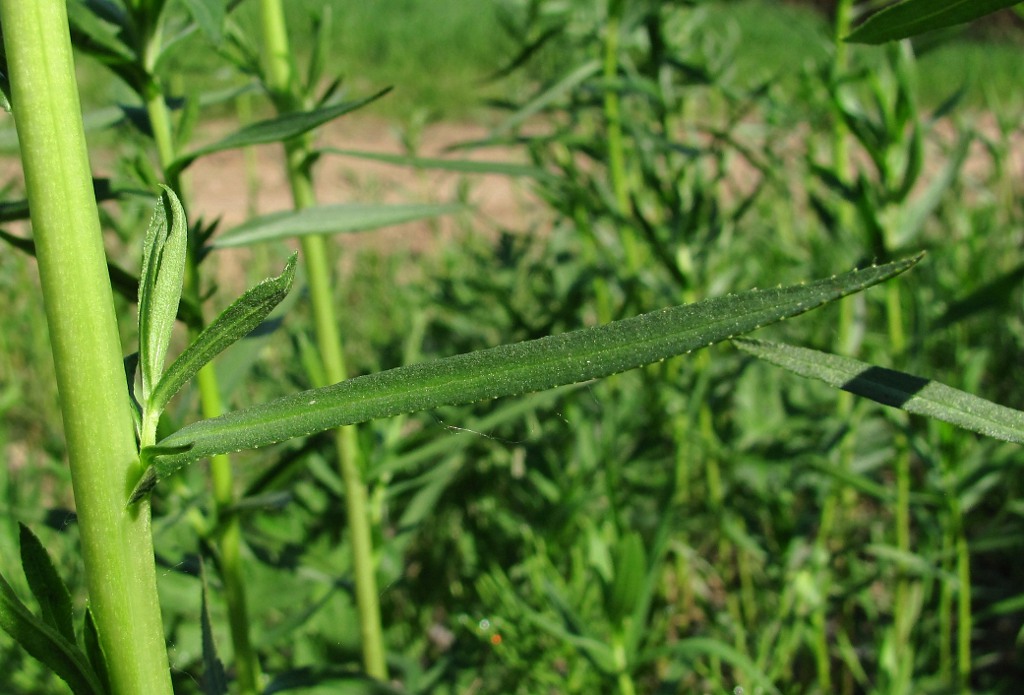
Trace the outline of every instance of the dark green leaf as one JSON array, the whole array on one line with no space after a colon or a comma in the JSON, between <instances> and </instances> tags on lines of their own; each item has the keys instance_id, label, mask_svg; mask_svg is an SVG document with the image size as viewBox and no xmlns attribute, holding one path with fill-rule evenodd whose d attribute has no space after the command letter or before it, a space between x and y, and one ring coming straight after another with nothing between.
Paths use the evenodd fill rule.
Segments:
<instances>
[{"instance_id":1,"label":"dark green leaf","mask_svg":"<svg viewBox=\"0 0 1024 695\"><path fill-rule=\"evenodd\" d=\"M179 173L199 157L221 151L246 147L254 145L282 142L304 134L325 123L368 104L386 94L390 87L364 99L340 103L305 112L291 113L249 125L222 139L183 156L170 165L168 176Z\"/></svg>"},{"instance_id":2,"label":"dark green leaf","mask_svg":"<svg viewBox=\"0 0 1024 695\"><path fill-rule=\"evenodd\" d=\"M91 665L104 689L104 692L110 692L109 678L106 661L106 657L99 639L98 630L91 610L87 607L85 613L83 637L85 652Z\"/></svg>"},{"instance_id":3,"label":"dark green leaf","mask_svg":"<svg viewBox=\"0 0 1024 695\"><path fill-rule=\"evenodd\" d=\"M646 551L640 535L634 531L619 539L613 551L612 567L613 573L612 580L605 585L605 612L612 624L619 625L624 618L632 613L636 602L641 596L647 571Z\"/></svg>"},{"instance_id":4,"label":"dark green leaf","mask_svg":"<svg viewBox=\"0 0 1024 695\"><path fill-rule=\"evenodd\" d=\"M58 632L31 613L16 595L13 589L4 577L0 576L0 628L9 634L29 655L43 663L67 683L75 695L103 695L104 691L85 656L74 643L68 641Z\"/></svg>"},{"instance_id":5,"label":"dark green leaf","mask_svg":"<svg viewBox=\"0 0 1024 695\"><path fill-rule=\"evenodd\" d=\"M205 574L205 568L201 568L202 585L201 608L201 621L203 673L203 695L224 695L228 692L227 677L222 663L217 654L213 636L208 603L208 589Z\"/></svg>"},{"instance_id":6,"label":"dark green leaf","mask_svg":"<svg viewBox=\"0 0 1024 695\"><path fill-rule=\"evenodd\" d=\"M904 0L873 15L844 39L850 42L876 44L907 38L930 31L968 22L1017 4L1021 0Z\"/></svg>"},{"instance_id":7,"label":"dark green leaf","mask_svg":"<svg viewBox=\"0 0 1024 695\"><path fill-rule=\"evenodd\" d=\"M70 642L74 642L76 638L73 623L71 596L65 584L55 568L49 555L41 543L28 527L19 522L21 556L22 564L29 587L39 603L43 620Z\"/></svg>"},{"instance_id":8,"label":"dark green leaf","mask_svg":"<svg viewBox=\"0 0 1024 695\"><path fill-rule=\"evenodd\" d=\"M324 666L297 668L276 675L271 682L263 691L263 695L270 695L292 691L308 692L312 688L317 692L328 692L322 688L315 687L331 684L331 692L340 695L401 695L406 692L371 678L348 667L329 665Z\"/></svg>"},{"instance_id":9,"label":"dark green leaf","mask_svg":"<svg viewBox=\"0 0 1024 695\"><path fill-rule=\"evenodd\" d=\"M984 435L1016 443L1024 443L1024 412L1002 406L935 381L872 365L853 359L809 349L782 344L743 339L734 341L739 348L759 358L803 376L816 379L850 392L911 413L929 416Z\"/></svg>"},{"instance_id":10,"label":"dark green leaf","mask_svg":"<svg viewBox=\"0 0 1024 695\"><path fill-rule=\"evenodd\" d=\"M187 227L183 208L172 190L164 186L149 227L145 241L139 287L139 362L141 371L143 403L147 402L162 373L182 291L185 264Z\"/></svg>"},{"instance_id":11,"label":"dark green leaf","mask_svg":"<svg viewBox=\"0 0 1024 695\"><path fill-rule=\"evenodd\" d=\"M305 235L368 231L379 228L462 211L466 209L462 204L338 204L270 214L255 218L240 225L214 239L211 245L216 248L225 248L245 246L268 241L293 238Z\"/></svg>"},{"instance_id":12,"label":"dark green leaf","mask_svg":"<svg viewBox=\"0 0 1024 695\"><path fill-rule=\"evenodd\" d=\"M707 346L802 313L900 274L918 262L918 256L798 286L752 291L661 310L598 327L485 350L355 378L327 387L303 392L185 427L159 443L164 446L194 445L189 451L169 456L156 456L155 471L148 472L138 487L151 487L155 479L162 479L191 462L215 454L259 447L349 424L449 405L455 405L532 392L603 377Z\"/></svg>"},{"instance_id":13,"label":"dark green leaf","mask_svg":"<svg viewBox=\"0 0 1024 695\"><path fill-rule=\"evenodd\" d=\"M781 695L780 691L773 685L770 678L751 659L731 645L716 639L697 637L691 637L669 645L657 650L653 655L677 661L683 659L696 661L711 656L731 665L737 673L742 673L757 689L750 687L751 691Z\"/></svg>"},{"instance_id":14,"label":"dark green leaf","mask_svg":"<svg viewBox=\"0 0 1024 695\"><path fill-rule=\"evenodd\" d=\"M160 413L173 396L205 365L226 348L255 330L289 292L294 278L297 254L293 254L289 259L284 270L278 277L265 280L249 290L220 314L174 361L154 388L147 402L147 408Z\"/></svg>"}]
</instances>

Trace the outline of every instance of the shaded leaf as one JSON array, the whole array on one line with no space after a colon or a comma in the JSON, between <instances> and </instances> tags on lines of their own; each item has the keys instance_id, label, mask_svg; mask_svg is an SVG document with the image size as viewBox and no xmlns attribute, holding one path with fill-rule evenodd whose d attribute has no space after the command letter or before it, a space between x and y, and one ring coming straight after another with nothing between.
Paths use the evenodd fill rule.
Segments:
<instances>
[{"instance_id":1,"label":"shaded leaf","mask_svg":"<svg viewBox=\"0 0 1024 695\"><path fill-rule=\"evenodd\" d=\"M905 0L874 14L844 39L849 42L875 44L907 38L926 32L972 21L986 15L1018 4L1020 0Z\"/></svg>"},{"instance_id":2,"label":"shaded leaf","mask_svg":"<svg viewBox=\"0 0 1024 695\"><path fill-rule=\"evenodd\" d=\"M202 655L203 665L203 695L226 695L228 691L227 678L223 664L217 654L216 647L214 642L208 604L208 588L205 573L205 568L201 566L201 581L202 585L201 610Z\"/></svg>"},{"instance_id":3,"label":"shaded leaf","mask_svg":"<svg viewBox=\"0 0 1024 695\"><path fill-rule=\"evenodd\" d=\"M18 598L13 589L4 577L0 576L0 628L6 632L30 655L44 664L68 684L75 695L103 695L104 691L84 654L74 644L33 614Z\"/></svg>"},{"instance_id":4,"label":"shaded leaf","mask_svg":"<svg viewBox=\"0 0 1024 695\"><path fill-rule=\"evenodd\" d=\"M297 668L278 674L263 691L263 695L268 695L296 690L306 691L310 688L325 684L332 684L333 692L343 695L401 695L405 692L346 667L336 666L322 666Z\"/></svg>"},{"instance_id":5,"label":"shaded leaf","mask_svg":"<svg viewBox=\"0 0 1024 695\"><path fill-rule=\"evenodd\" d=\"M161 441L159 446L193 446L190 450L176 455L156 456L154 469L147 472L131 499L136 500L153 484L191 462L215 454L255 448L349 424L428 409L532 392L603 377L707 346L791 316L795 316L904 272L918 262L920 256L791 287L752 291L661 310L597 327L489 349L350 379L328 387L303 392L187 426Z\"/></svg>"},{"instance_id":6,"label":"shaded leaf","mask_svg":"<svg viewBox=\"0 0 1024 695\"><path fill-rule=\"evenodd\" d=\"M73 625L72 606L70 592L54 566L49 555L35 534L24 524L19 523L22 566L30 589L39 603L43 620L61 634L64 638L73 643L76 639Z\"/></svg>"},{"instance_id":7,"label":"shaded leaf","mask_svg":"<svg viewBox=\"0 0 1024 695\"><path fill-rule=\"evenodd\" d=\"M800 347L754 340L741 339L733 342L741 349L761 359L806 377L817 379L833 386L912 413L929 416L984 435L1016 443L1024 443L1024 412L1002 406L932 380L889 369L871 365L854 359Z\"/></svg>"},{"instance_id":8,"label":"shaded leaf","mask_svg":"<svg viewBox=\"0 0 1024 695\"><path fill-rule=\"evenodd\" d=\"M103 692L110 692L109 676L106 663L106 657L99 639L98 630L91 610L87 607L85 611L83 638L86 655L104 689Z\"/></svg>"}]
</instances>

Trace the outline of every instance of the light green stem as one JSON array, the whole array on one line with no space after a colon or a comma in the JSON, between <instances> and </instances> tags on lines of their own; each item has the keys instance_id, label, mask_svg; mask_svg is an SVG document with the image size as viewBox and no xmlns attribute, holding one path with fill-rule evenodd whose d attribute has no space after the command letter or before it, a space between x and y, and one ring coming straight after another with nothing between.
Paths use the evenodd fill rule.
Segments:
<instances>
[{"instance_id":1,"label":"light green stem","mask_svg":"<svg viewBox=\"0 0 1024 695\"><path fill-rule=\"evenodd\" d=\"M90 608L94 614L115 695L169 695L172 691L158 598L148 502L128 507L127 497L141 473L121 357L120 342L82 124L64 0L2 0L0 7L15 117L21 149L42 288L54 358L88 585Z\"/></svg>"},{"instance_id":2,"label":"light green stem","mask_svg":"<svg viewBox=\"0 0 1024 695\"><path fill-rule=\"evenodd\" d=\"M387 680L387 669L368 502L368 493L363 474L356 427L346 426L335 430L335 442L341 475L345 486L346 512L352 546L355 586L364 668L371 677ZM328 382L337 383L348 378L333 300L326 238L322 236L305 236L301 242L315 323L318 348ZM289 45L282 3L278 0L262 0L261 6L264 35L264 54L267 59L267 80L280 110L292 110L301 106L300 100L294 96L295 72ZM315 204L315 195L306 162L309 154L308 139L300 138L286 144L288 172L295 208L301 209Z\"/></svg>"},{"instance_id":3,"label":"light green stem","mask_svg":"<svg viewBox=\"0 0 1024 695\"><path fill-rule=\"evenodd\" d=\"M223 581L233 649L239 695L254 695L260 690L261 672L257 655L251 644L248 612L241 558L241 531L239 519L231 510L235 502L233 475L229 456L217 455L210 458L210 472L216 519L213 529L213 543L219 554L217 566ZM153 75L146 86L144 98L162 170L167 172L177 155L169 111L161 84ZM212 419L224 413L215 370L211 363L199 370L196 378L203 417ZM196 243L190 239L184 293L200 307L202 294ZM160 40L159 32L152 32L145 54L154 56ZM181 176L167 176L167 184L183 196ZM193 339L202 327L193 327L192 334Z\"/></svg>"}]
</instances>

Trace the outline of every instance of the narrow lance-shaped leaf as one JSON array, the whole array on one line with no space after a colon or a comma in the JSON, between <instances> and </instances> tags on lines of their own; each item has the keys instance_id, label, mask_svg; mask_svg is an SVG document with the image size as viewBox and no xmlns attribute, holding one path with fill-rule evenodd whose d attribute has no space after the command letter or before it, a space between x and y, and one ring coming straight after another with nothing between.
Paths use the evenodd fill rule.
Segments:
<instances>
[{"instance_id":1,"label":"narrow lance-shaped leaf","mask_svg":"<svg viewBox=\"0 0 1024 695\"><path fill-rule=\"evenodd\" d=\"M217 653L210 616L208 598L208 588L206 579L205 566L201 564L201 622L203 673L203 695L226 695L228 691L228 683L223 664Z\"/></svg>"},{"instance_id":2,"label":"narrow lance-shaped leaf","mask_svg":"<svg viewBox=\"0 0 1024 695\"><path fill-rule=\"evenodd\" d=\"M968 22L1017 4L1021 0L904 0L875 14L862 24L844 40L851 42L877 44L911 37L930 31Z\"/></svg>"},{"instance_id":3,"label":"narrow lance-shaped leaf","mask_svg":"<svg viewBox=\"0 0 1024 695\"><path fill-rule=\"evenodd\" d=\"M871 365L857 360L819 351L782 344L744 339L734 341L739 348L759 358L805 377L816 379L850 392L911 413L929 416L981 434L1011 442L1024 443L1024 412L1003 406L937 382L898 371Z\"/></svg>"},{"instance_id":4,"label":"narrow lance-shaped leaf","mask_svg":"<svg viewBox=\"0 0 1024 695\"><path fill-rule=\"evenodd\" d=\"M83 640L85 653L96 675L97 679L103 687L103 692L110 692L109 677L105 654L99 639L98 630L91 609L87 607L85 611L83 631Z\"/></svg>"},{"instance_id":5,"label":"narrow lance-shaped leaf","mask_svg":"<svg viewBox=\"0 0 1024 695\"><path fill-rule=\"evenodd\" d=\"M322 153L353 157L401 166L471 174L490 175L518 176L540 179L554 177L543 169L533 165L509 162L484 161L461 159L427 158L396 154L326 147L318 150Z\"/></svg>"},{"instance_id":6,"label":"narrow lance-shaped leaf","mask_svg":"<svg viewBox=\"0 0 1024 695\"><path fill-rule=\"evenodd\" d=\"M902 273L919 261L920 256L791 287L753 291L665 309L594 328L508 345L350 379L328 387L303 392L187 426L161 441L159 446L192 446L179 454L153 457L154 464L137 486L132 499L139 499L159 480L191 462L212 455L263 446L349 424L439 407L526 393L603 377L707 346L814 308Z\"/></svg>"},{"instance_id":7,"label":"narrow lance-shaped leaf","mask_svg":"<svg viewBox=\"0 0 1024 695\"><path fill-rule=\"evenodd\" d=\"M66 639L72 642L76 639L73 625L71 597L67 587L55 568L49 555L39 540L26 525L19 523L20 533L20 545L22 564L29 587L39 603L43 619Z\"/></svg>"},{"instance_id":8,"label":"narrow lance-shaped leaf","mask_svg":"<svg viewBox=\"0 0 1024 695\"><path fill-rule=\"evenodd\" d=\"M13 589L4 577L0 575L0 628L13 638L27 653L47 666L68 684L75 695L103 695L104 691L85 656L79 648L33 614L18 598Z\"/></svg>"},{"instance_id":9,"label":"narrow lance-shaped leaf","mask_svg":"<svg viewBox=\"0 0 1024 695\"><path fill-rule=\"evenodd\" d=\"M374 229L464 211L465 205L454 204L348 204L317 206L294 211L273 213L249 220L214 239L211 244L214 248L225 248L251 245L273 240L294 238L305 235L368 231Z\"/></svg>"},{"instance_id":10,"label":"narrow lance-shaped leaf","mask_svg":"<svg viewBox=\"0 0 1024 695\"><path fill-rule=\"evenodd\" d=\"M174 161L169 168L169 175L180 172L199 157L221 151L261 144L266 144L285 141L304 134L340 116L366 105L388 93L390 87L363 99L336 104L309 111L285 114L271 119L251 124L220 140L185 155Z\"/></svg>"},{"instance_id":11,"label":"narrow lance-shaped leaf","mask_svg":"<svg viewBox=\"0 0 1024 695\"><path fill-rule=\"evenodd\" d=\"M182 291L187 243L187 230L183 208L172 190L164 185L146 235L139 285L139 357L141 370L143 400L148 398L162 373Z\"/></svg>"},{"instance_id":12,"label":"narrow lance-shaped leaf","mask_svg":"<svg viewBox=\"0 0 1024 695\"><path fill-rule=\"evenodd\" d=\"M222 351L254 330L286 296L290 290L294 278L297 254L292 254L280 276L265 280L247 291L224 311L176 358L155 387L147 402L147 409L159 413L184 384L188 382L200 369Z\"/></svg>"}]
</instances>

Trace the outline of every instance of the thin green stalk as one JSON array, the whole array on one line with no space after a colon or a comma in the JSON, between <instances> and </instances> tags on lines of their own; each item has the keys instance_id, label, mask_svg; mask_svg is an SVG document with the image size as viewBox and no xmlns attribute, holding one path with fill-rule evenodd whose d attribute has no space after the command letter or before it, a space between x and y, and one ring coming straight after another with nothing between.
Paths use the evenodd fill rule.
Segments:
<instances>
[{"instance_id":1,"label":"thin green stalk","mask_svg":"<svg viewBox=\"0 0 1024 695\"><path fill-rule=\"evenodd\" d=\"M894 602L894 611L895 639L897 687L894 692L908 692L912 678L913 650L911 642L912 620L910 605L911 580L907 575L907 568L900 562ZM901 432L896 439L897 458L896 463L896 485L897 489L896 510L896 547L903 556L910 554L910 455L906 435Z\"/></svg>"},{"instance_id":2,"label":"thin green stalk","mask_svg":"<svg viewBox=\"0 0 1024 695\"><path fill-rule=\"evenodd\" d=\"M229 456L217 455L210 458L210 471L216 521L213 526L213 543L219 554L217 566L223 580L233 649L239 695L254 695L259 691L262 678L258 658L250 639L250 628L241 558L241 529L237 515L230 511L235 503L233 475ZM170 114L162 86L153 76L145 87L145 103L162 170L168 173L177 155ZM217 417L224 412L215 370L212 364L207 364L196 376L202 412L205 418ZM202 294L197 245L194 239L190 241L186 269L184 293L200 307ZM154 32L149 40L147 55L156 55L160 32ZM167 175L167 184L180 193L182 189L181 177ZM202 327L192 327L193 338Z\"/></svg>"},{"instance_id":3,"label":"thin green stalk","mask_svg":"<svg viewBox=\"0 0 1024 695\"><path fill-rule=\"evenodd\" d=\"M335 431L335 442L339 466L345 487L347 521L352 544L357 608L361 635L364 668L370 676L384 681L388 677L374 555L367 486L364 478L356 427L344 426ZM301 242L315 322L318 348L328 382L337 383L348 378L332 295L332 287L326 240L324 236L305 236ZM282 3L278 0L261 0L261 12L264 35L264 53L267 57L267 79L280 109L294 109L300 105L291 90L296 78L287 33ZM307 139L299 139L286 144L288 172L295 208L301 209L315 204L313 187L306 164L309 152Z\"/></svg>"},{"instance_id":4,"label":"thin green stalk","mask_svg":"<svg viewBox=\"0 0 1024 695\"><path fill-rule=\"evenodd\" d=\"M616 678L620 695L635 695L636 691L636 687L628 667L628 661L625 643L625 627L615 633L612 638L612 653L617 674Z\"/></svg>"},{"instance_id":5,"label":"thin green stalk","mask_svg":"<svg viewBox=\"0 0 1024 695\"><path fill-rule=\"evenodd\" d=\"M618 74L619 62L619 36L625 4L624 0L608 0L608 17L605 29L603 76L606 82L604 93L604 109L608 140L609 173L617 207L616 213L624 217L630 206L629 190L625 159L621 111L621 103L618 90L613 83ZM620 232L626 258L626 267L631 275L635 275L640 269L639 247L633 229L623 227Z\"/></svg>"},{"instance_id":6,"label":"thin green stalk","mask_svg":"<svg viewBox=\"0 0 1024 695\"><path fill-rule=\"evenodd\" d=\"M158 597L148 503L127 507L127 496L141 473L121 357L121 348L82 124L64 0L3 0L0 5L14 113L20 143L42 289L54 358L90 600L115 695L169 695L172 691Z\"/></svg>"},{"instance_id":7,"label":"thin green stalk","mask_svg":"<svg viewBox=\"0 0 1024 695\"><path fill-rule=\"evenodd\" d=\"M829 569L830 560L829 541L844 492L841 488L831 491L824 503L815 546L815 558L822 563L817 573L822 590L822 600L815 608L811 620L814 630L813 639L818 687L823 692L832 692L833 686L828 628L829 593L831 583ZM843 39L851 29L853 0L838 0L836 7L833 37L833 58L830 78L835 85L848 68L848 46ZM843 181L847 180L849 165L849 133L837 107L833 109L831 140L833 173ZM849 297L839 302L840 318L836 344L838 353L852 355L856 348L853 337L855 333L855 307L859 299ZM837 413L841 421L849 422L853 409L853 395L846 392L840 392L837 402ZM853 456L853 438L846 435L839 444L840 468L849 471ZM840 229L849 229L854 218L852 207L841 204L838 211L838 225Z\"/></svg>"}]
</instances>

